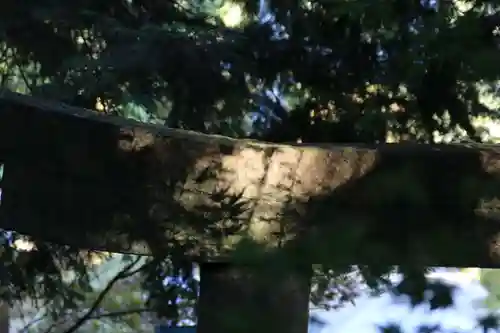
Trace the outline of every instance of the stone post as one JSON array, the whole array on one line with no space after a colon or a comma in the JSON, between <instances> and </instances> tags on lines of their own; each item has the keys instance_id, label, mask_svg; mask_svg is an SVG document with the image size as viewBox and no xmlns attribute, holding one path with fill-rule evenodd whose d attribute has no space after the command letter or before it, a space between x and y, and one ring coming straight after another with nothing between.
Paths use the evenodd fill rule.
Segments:
<instances>
[{"instance_id":1,"label":"stone post","mask_svg":"<svg viewBox=\"0 0 500 333\"><path fill-rule=\"evenodd\" d=\"M208 263L201 265L200 297L198 303L198 318L197 333L265 333L307 333L309 313L310 272L306 269L272 274L263 268L225 264Z\"/></svg>"},{"instance_id":2,"label":"stone post","mask_svg":"<svg viewBox=\"0 0 500 333\"><path fill-rule=\"evenodd\" d=\"M10 308L8 304L4 302L0 302L0 333L9 333L10 329Z\"/></svg>"}]
</instances>

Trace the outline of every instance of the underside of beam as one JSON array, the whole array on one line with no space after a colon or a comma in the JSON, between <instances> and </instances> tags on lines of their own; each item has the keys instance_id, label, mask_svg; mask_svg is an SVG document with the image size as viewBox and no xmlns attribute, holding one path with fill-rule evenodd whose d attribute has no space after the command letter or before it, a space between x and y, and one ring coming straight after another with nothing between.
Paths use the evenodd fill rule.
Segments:
<instances>
[{"instance_id":1,"label":"underside of beam","mask_svg":"<svg viewBox=\"0 0 500 333\"><path fill-rule=\"evenodd\" d=\"M31 235L37 238L87 248L148 254L175 249L191 256L211 260L226 260L245 246L256 243L268 251L285 250L310 262L321 262L333 253L339 262L352 263L388 262L397 263L410 259L431 265L491 266L498 264L497 235L500 230L500 156L496 146L432 145L327 146L277 145L202 134L149 125L6 92L0 95L0 159L5 165L0 213L0 227Z\"/></svg>"}]
</instances>

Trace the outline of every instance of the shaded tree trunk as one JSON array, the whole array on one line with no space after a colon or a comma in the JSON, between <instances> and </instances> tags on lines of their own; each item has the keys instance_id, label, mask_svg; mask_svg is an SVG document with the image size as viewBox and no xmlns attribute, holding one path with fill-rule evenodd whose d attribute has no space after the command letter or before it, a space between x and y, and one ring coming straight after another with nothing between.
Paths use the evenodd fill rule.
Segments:
<instances>
[{"instance_id":1,"label":"shaded tree trunk","mask_svg":"<svg viewBox=\"0 0 500 333\"><path fill-rule=\"evenodd\" d=\"M280 333L306 333L308 328L310 281L311 273L310 269L302 269L277 272L271 272L261 267L244 267L233 264L211 264L201 264L200 297L198 303L198 318L197 333L218 333L222 332L241 333L267 332Z\"/></svg>"}]
</instances>

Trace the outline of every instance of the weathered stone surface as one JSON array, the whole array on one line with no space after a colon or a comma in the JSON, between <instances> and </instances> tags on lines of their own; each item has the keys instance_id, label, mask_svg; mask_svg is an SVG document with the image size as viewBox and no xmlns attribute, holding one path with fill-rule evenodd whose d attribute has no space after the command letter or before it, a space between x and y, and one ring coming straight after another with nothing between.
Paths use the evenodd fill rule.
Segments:
<instances>
[{"instance_id":1,"label":"weathered stone surface","mask_svg":"<svg viewBox=\"0 0 500 333\"><path fill-rule=\"evenodd\" d=\"M495 146L389 144L371 147L349 146L276 145L170 129L102 115L93 112L4 92L0 99L0 158L5 164L2 205L0 211L0 226L45 239L83 247L141 253L152 253L169 249L209 259L222 259L248 237L271 248L281 245L296 251L309 251L305 260L316 262L323 259L315 249L318 244L329 246L330 254L340 250L348 253L338 261L374 262L373 246L380 246L384 261L400 261L412 257L430 264L493 265L497 263L496 241L500 218L499 149ZM235 209L235 202L241 203L240 209Z\"/></svg>"}]
</instances>

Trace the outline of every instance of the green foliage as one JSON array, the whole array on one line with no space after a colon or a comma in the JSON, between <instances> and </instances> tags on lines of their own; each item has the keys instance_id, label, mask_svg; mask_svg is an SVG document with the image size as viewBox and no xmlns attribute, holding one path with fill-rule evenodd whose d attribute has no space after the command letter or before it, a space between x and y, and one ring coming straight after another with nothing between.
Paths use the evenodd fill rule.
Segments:
<instances>
[{"instance_id":1,"label":"green foliage","mask_svg":"<svg viewBox=\"0 0 500 333\"><path fill-rule=\"evenodd\" d=\"M487 307L493 310L497 310L500 309L500 279L499 281L500 276L500 272L496 269L482 269L480 277L481 284L485 287L489 294L485 301Z\"/></svg>"},{"instance_id":2,"label":"green foliage","mask_svg":"<svg viewBox=\"0 0 500 333\"><path fill-rule=\"evenodd\" d=\"M106 292L105 297L101 300L97 309L89 316L86 315L96 300L103 291L99 289L84 293L85 297L74 307L67 307L56 314L56 316L47 316L46 311L51 307L39 309L39 320L34 324L30 325L29 332L103 332L149 332L153 329L148 321L148 317L153 317L153 311L144 305L143 292L141 288L137 284L130 281L124 281L117 286ZM83 322L80 318L86 318Z\"/></svg>"},{"instance_id":3,"label":"green foliage","mask_svg":"<svg viewBox=\"0 0 500 333\"><path fill-rule=\"evenodd\" d=\"M251 106L262 102L256 99L255 91L270 84L280 73L283 93L294 110L270 131L262 134L272 140L291 141L300 137L307 141L384 141L388 130L413 139L431 141L435 131L446 133L459 126L475 139L475 132L470 123L470 116L495 114L480 104L477 83L494 86L498 73L494 29L498 15L488 8L495 8L495 0L473 3L473 9L458 16L456 5L451 2L435 10L417 2L402 7L397 1L297 2L271 1L269 5L277 20L288 29L289 39L277 41L269 40L272 31L251 20L241 29L227 29L216 16L223 3L212 1L168 2L135 0L130 2L114 1L103 4L97 0L89 3L53 1L30 3L7 2L1 15L5 53L5 71L16 80L23 80L21 90L93 108L97 96L109 102L109 112L118 112L120 104L130 108L130 98L146 107L149 113L158 113L153 106L167 96L172 106L167 115L161 115L169 126L219 133L228 122L240 122ZM256 1L240 1L252 19L257 14ZM311 123L310 110L323 110L325 115ZM387 112L395 102L404 112ZM223 69L220 62L231 63L231 68ZM296 84L288 85L285 78L293 78ZM380 87L369 93L372 86ZM450 119L442 122L448 113Z\"/></svg>"},{"instance_id":4,"label":"green foliage","mask_svg":"<svg viewBox=\"0 0 500 333\"><path fill-rule=\"evenodd\" d=\"M193 281L188 274L184 274L184 281L189 285L184 287L177 283L173 282L166 284L161 279L162 285L146 288L160 275L176 278L175 272L159 274L161 267L168 270L171 265L154 260L136 256L131 260L125 255L101 255L100 263L85 261L86 272L76 271L77 266L72 266L72 270L59 270L66 276L58 280L54 279L55 286L62 290L53 294L42 293L36 298L31 294L27 294L22 298L11 302L15 305L31 303L36 312L35 316L28 316L24 319L27 323L26 329L30 332L121 332L148 332L152 330L151 322L160 316L173 320L181 318L185 320L192 318L192 313L194 295L189 294L190 287L193 288ZM179 296L185 299L175 307L165 307L171 299ZM34 253L23 252L29 255ZM13 281L14 285L20 282Z\"/></svg>"},{"instance_id":5,"label":"green foliage","mask_svg":"<svg viewBox=\"0 0 500 333\"><path fill-rule=\"evenodd\" d=\"M472 9L460 15L455 2L442 2L437 10L427 7L420 1L269 1L270 10L287 29L288 39L272 40L273 29L257 22L257 0L238 0L248 12L248 23L235 29L225 27L215 13L222 4L216 1L97 1L19 1L5 0L0 13L0 75L3 88L64 101L77 106L94 108L98 99L105 102L104 111L146 122L163 123L167 126L240 137L249 135L241 128L251 113L267 101L263 126L255 128L253 138L280 142L384 142L391 136L399 140L434 141L436 133L445 134L462 128L471 140L480 140L471 121L474 116L498 116L480 101L481 94L494 89L500 73L499 53L495 28L499 21L496 1L473 1ZM90 291L87 269L77 250L37 242L38 251L28 254L18 254L6 245L1 249L8 281L1 281L6 298L13 301L29 294L32 298L50 300L50 309L75 308ZM193 299L197 288L177 250L154 257L142 281L150 294L150 304L161 315L175 320L179 310L167 301L176 298L185 289L162 285L163 277L181 275L192 283L185 297ZM335 234L331 232L310 240L323 246L314 248L318 256L327 259L335 254L337 263L316 266L317 302L337 284L350 285L340 277L351 269L343 260L349 250L355 251L366 229L356 225L329 242L317 240ZM271 85L279 74L289 111L258 94ZM382 277L396 268L389 265L364 267L363 277L374 287L384 283ZM425 203L418 183L404 189L395 177L387 181L401 197ZM243 261L268 254L246 242L237 255ZM78 272L79 289L62 282L61 272L66 266ZM417 301L423 287L421 276L412 271L413 286ZM389 251L379 244L366 244L371 252L383 257ZM437 303L447 304L449 297L440 288ZM305 249L295 251L300 262ZM268 117L272 110L278 119ZM330 300L343 293L336 291ZM404 172L396 178L406 179Z\"/></svg>"}]
</instances>

